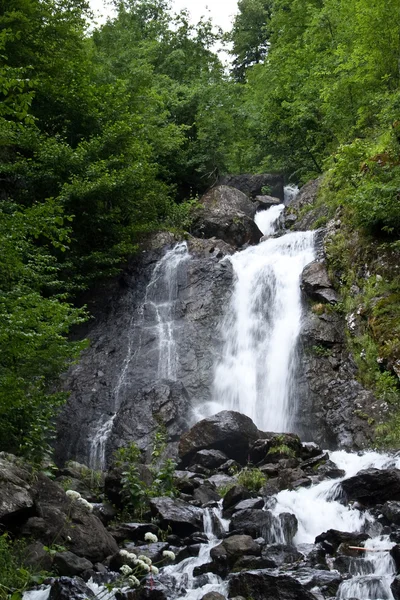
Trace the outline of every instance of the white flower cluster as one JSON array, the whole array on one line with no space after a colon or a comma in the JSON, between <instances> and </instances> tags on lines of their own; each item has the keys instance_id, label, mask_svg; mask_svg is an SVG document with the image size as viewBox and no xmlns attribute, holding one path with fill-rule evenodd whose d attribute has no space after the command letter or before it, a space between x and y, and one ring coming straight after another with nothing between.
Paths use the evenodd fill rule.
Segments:
<instances>
[{"instance_id":1,"label":"white flower cluster","mask_svg":"<svg viewBox=\"0 0 400 600\"><path fill-rule=\"evenodd\" d=\"M176 557L174 552L168 550L164 550L162 554L163 554L164 557L173 561Z\"/></svg>"},{"instance_id":2,"label":"white flower cluster","mask_svg":"<svg viewBox=\"0 0 400 600\"><path fill-rule=\"evenodd\" d=\"M138 587L140 585L140 581L133 575L131 575L128 579L128 581L131 587Z\"/></svg>"},{"instance_id":3,"label":"white flower cluster","mask_svg":"<svg viewBox=\"0 0 400 600\"><path fill-rule=\"evenodd\" d=\"M144 540L150 543L154 543L158 542L158 537L154 534L150 533L152 532L147 532L144 537Z\"/></svg>"},{"instance_id":4,"label":"white flower cluster","mask_svg":"<svg viewBox=\"0 0 400 600\"><path fill-rule=\"evenodd\" d=\"M125 564L120 567L120 572L125 576L131 575L133 572L130 566Z\"/></svg>"},{"instance_id":5,"label":"white flower cluster","mask_svg":"<svg viewBox=\"0 0 400 600\"><path fill-rule=\"evenodd\" d=\"M120 550L119 554L125 561L135 565L137 561L137 556L135 553L131 553L126 550Z\"/></svg>"},{"instance_id":6,"label":"white flower cluster","mask_svg":"<svg viewBox=\"0 0 400 600\"><path fill-rule=\"evenodd\" d=\"M66 491L66 495L71 501L75 502L88 510L88 512L93 512L93 505L83 498L82 498L80 493L74 490L68 490Z\"/></svg>"},{"instance_id":7,"label":"white flower cluster","mask_svg":"<svg viewBox=\"0 0 400 600\"><path fill-rule=\"evenodd\" d=\"M70 490L70 489L66 491L66 496L72 500L76 500L79 498L81 498L81 494L78 492L74 490Z\"/></svg>"},{"instance_id":8,"label":"white flower cluster","mask_svg":"<svg viewBox=\"0 0 400 600\"><path fill-rule=\"evenodd\" d=\"M156 566L152 565L150 568L150 572L155 575L158 575L159 574L159 570Z\"/></svg>"},{"instance_id":9,"label":"white flower cluster","mask_svg":"<svg viewBox=\"0 0 400 600\"><path fill-rule=\"evenodd\" d=\"M152 562L152 560L148 557L144 555L139 555L138 558L138 560L140 560L144 562L148 565L151 566Z\"/></svg>"}]
</instances>

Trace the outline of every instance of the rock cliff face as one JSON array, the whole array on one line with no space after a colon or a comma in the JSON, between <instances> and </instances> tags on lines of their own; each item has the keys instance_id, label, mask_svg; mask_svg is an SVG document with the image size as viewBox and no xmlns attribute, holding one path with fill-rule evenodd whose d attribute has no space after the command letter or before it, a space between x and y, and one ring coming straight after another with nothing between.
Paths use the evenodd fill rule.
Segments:
<instances>
[{"instance_id":1,"label":"rock cliff face","mask_svg":"<svg viewBox=\"0 0 400 600\"><path fill-rule=\"evenodd\" d=\"M299 432L306 437L311 425L313 440L331 447L363 448L373 443L373 428L374 418L379 417L380 407L374 395L363 387L356 379L357 369L346 343L346 321L343 313L334 308L340 297L334 289L327 274L325 252L325 232L335 226L333 221L317 232L318 260L304 268L301 285L304 293L304 320L300 340L302 359L298 374L299 412ZM295 231L303 231L313 228L324 218L326 221L327 211L324 206L315 205L318 193L319 179L306 184L288 210L289 215L287 221Z\"/></svg>"},{"instance_id":2,"label":"rock cliff face","mask_svg":"<svg viewBox=\"0 0 400 600\"><path fill-rule=\"evenodd\" d=\"M90 456L93 467L102 460L101 452L108 456L116 448L134 440L145 449L156 430L159 418L165 422L173 439L181 433L192 417L192 408L208 400L213 376L212 366L220 345L218 326L231 292L232 273L229 261L220 261L235 250L222 241L192 239L187 242L188 251L182 247L182 254L177 256L173 272L154 271L160 260L178 241L162 234L130 265L124 276L102 301L102 306L88 332L90 347L65 377L64 385L71 393L69 401L59 420L56 459L61 462L71 457L86 462ZM161 314L166 303L170 303L168 315ZM98 431L97 447L90 442ZM101 446L106 436L110 440L105 449Z\"/></svg>"},{"instance_id":3,"label":"rock cliff face","mask_svg":"<svg viewBox=\"0 0 400 600\"><path fill-rule=\"evenodd\" d=\"M171 444L177 441L179 437L196 419L196 410L210 400L215 366L221 356L222 346L221 324L232 294L233 274L231 262L224 259L248 242L257 243L261 234L251 219L255 212L256 203L236 189L221 185L207 194L195 218L194 231L198 236L181 243L172 234L162 233L150 239L142 253L134 259L120 278L94 294L94 319L76 335L87 335L91 343L78 362L64 377L64 388L72 394L59 420L56 454L59 463L71 458L104 468L115 449L133 440L144 450L148 447L161 420L167 427ZM355 365L346 348L344 317L334 308L339 298L330 283L324 264L323 235L322 230L316 239L319 247L316 262L306 267L301 283L304 294L304 320L299 347L301 357L296 376L296 391L298 398L297 432L326 446L362 447L371 443L372 435L371 418L377 410L375 398L357 382ZM319 211L309 210L305 219L304 206L313 206L319 182L313 182L305 187L289 210L293 213L286 221L299 230L309 229L321 216ZM266 181L246 180L247 192L256 196Z\"/></svg>"}]
</instances>

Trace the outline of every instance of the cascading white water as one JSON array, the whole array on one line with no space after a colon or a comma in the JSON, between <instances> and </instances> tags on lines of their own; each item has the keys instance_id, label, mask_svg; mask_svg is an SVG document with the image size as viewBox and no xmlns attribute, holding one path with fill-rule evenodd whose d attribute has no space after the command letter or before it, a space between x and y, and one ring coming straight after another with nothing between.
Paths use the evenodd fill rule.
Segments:
<instances>
[{"instance_id":1,"label":"cascading white water","mask_svg":"<svg viewBox=\"0 0 400 600\"><path fill-rule=\"evenodd\" d=\"M168 566L163 569L163 574L171 577L174 584L174 588L179 595L173 597L177 600L200 600L206 594L210 592L218 592L224 596L227 589L227 582L222 581L220 577L209 572L205 576L209 582L196 589L195 584L194 569L210 561L210 555L212 548L220 543L214 532L214 519L217 519L223 531L228 531L229 527L229 521L222 518L222 501L220 501L218 508L205 509L203 518L204 532L207 535L208 543L202 545L198 557L194 558L189 558L176 565ZM187 590L183 594L178 591L183 589Z\"/></svg>"},{"instance_id":2,"label":"cascading white water","mask_svg":"<svg viewBox=\"0 0 400 600\"><path fill-rule=\"evenodd\" d=\"M298 186L293 184L290 184L284 187L284 205L287 206L291 204L296 198L300 190L299 190Z\"/></svg>"},{"instance_id":3,"label":"cascading white water","mask_svg":"<svg viewBox=\"0 0 400 600\"><path fill-rule=\"evenodd\" d=\"M186 242L180 242L157 263L150 282L147 287L144 305L147 310L154 311L156 325L155 326L159 342L158 372L156 378L161 379L177 380L178 359L174 331L175 311L178 294L178 268L181 263L189 259L188 247Z\"/></svg>"},{"instance_id":4,"label":"cascading white water","mask_svg":"<svg viewBox=\"0 0 400 600\"><path fill-rule=\"evenodd\" d=\"M180 242L157 262L146 290L145 299L140 311L140 326L144 326L145 319L148 327L154 329L158 340L158 364L157 371L154 375L154 380L163 379L176 380L177 376L178 360L174 330L174 326L178 288L179 265L189 259L188 247L186 242ZM106 443L111 432L116 413L120 405L120 394L127 381L127 375L131 364L140 347L140 342L134 346L132 341L135 324L134 317L132 317L128 337L127 351L117 382L113 391L110 409L112 416L106 419L101 418L91 436L89 448L89 466L93 469L104 470L106 463Z\"/></svg>"},{"instance_id":5,"label":"cascading white water","mask_svg":"<svg viewBox=\"0 0 400 600\"><path fill-rule=\"evenodd\" d=\"M276 238L270 238L256 246L251 247L230 257L236 278L232 300L224 321L222 334L224 342L223 356L215 370L213 400L206 409L211 414L223 409L239 411L249 416L262 430L287 431L291 429L296 406L293 385L293 377L296 365L296 348L301 322L301 295L299 281L303 268L314 259L314 236L312 232L295 232ZM282 205L257 214L256 222L266 236L271 234L275 223L283 209Z\"/></svg>"},{"instance_id":6,"label":"cascading white water","mask_svg":"<svg viewBox=\"0 0 400 600\"><path fill-rule=\"evenodd\" d=\"M297 545L312 544L317 536L328 529L335 529L340 531L355 532L371 528L375 520L368 511L362 512L355 507L345 506L335 499L339 481L354 475L362 469L400 467L400 458L372 452L359 455L342 451L330 453L330 457L346 474L341 480L325 481L309 488L301 488L294 491L285 490L276 495L276 504L271 512L276 515L287 512L297 515L298 531L294 541ZM388 551L394 545L387 536L376 536L366 542L364 547L377 552L366 552L363 556L352 561L350 573L353 577L341 584L337 597L341 600L349 599L370 600L394 600L390 586L395 573L394 564Z\"/></svg>"}]
</instances>

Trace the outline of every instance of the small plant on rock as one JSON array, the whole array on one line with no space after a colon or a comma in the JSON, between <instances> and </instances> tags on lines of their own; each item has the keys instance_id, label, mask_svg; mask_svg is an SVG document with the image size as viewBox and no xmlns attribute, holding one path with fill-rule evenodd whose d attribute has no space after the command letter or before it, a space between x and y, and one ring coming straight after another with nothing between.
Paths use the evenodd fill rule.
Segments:
<instances>
[{"instance_id":1,"label":"small plant on rock","mask_svg":"<svg viewBox=\"0 0 400 600\"><path fill-rule=\"evenodd\" d=\"M267 478L262 472L261 470L255 467L245 467L239 474L237 480L239 484L246 488L250 491L254 492L258 492L262 486L266 484Z\"/></svg>"}]
</instances>

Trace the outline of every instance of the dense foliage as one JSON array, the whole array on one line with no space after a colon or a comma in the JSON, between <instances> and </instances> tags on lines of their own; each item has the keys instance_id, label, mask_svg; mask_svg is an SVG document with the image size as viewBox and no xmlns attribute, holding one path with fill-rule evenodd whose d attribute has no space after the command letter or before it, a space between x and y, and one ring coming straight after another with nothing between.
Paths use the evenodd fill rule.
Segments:
<instances>
[{"instance_id":1,"label":"dense foliage","mask_svg":"<svg viewBox=\"0 0 400 600\"><path fill-rule=\"evenodd\" d=\"M89 28L91 16L86 0L0 0L0 178L1 182L0 231L2 247L0 283L0 448L40 460L50 439L54 413L64 396L53 392L56 379L77 356L83 345L66 341L69 329L86 318L76 298L98 278L116 274L127 257L136 251L144 235L159 228L185 225L189 200L215 182L221 173L277 170L298 183L325 172L324 201L330 206L332 216L339 206L351 236L354 230L390 246L389 252L397 253L400 228L400 70L400 0L240 0L232 31L227 35L233 56L232 73L228 74L212 49L218 37L208 20L192 26L185 11L174 16L167 0L121 0L116 2L117 16L95 30ZM386 299L370 333L384 351L389 365L395 364L400 336L392 301ZM383 297L398 298L397 283ZM385 344L388 329L390 352Z\"/></svg>"},{"instance_id":2,"label":"dense foliage","mask_svg":"<svg viewBox=\"0 0 400 600\"><path fill-rule=\"evenodd\" d=\"M86 0L3 0L0 4L0 170L1 186L0 231L2 247L0 285L1 324L0 329L0 448L40 461L47 446L56 408L63 400L63 395L51 392L57 376L76 358L83 345L66 341L69 329L85 318L85 313L73 305L79 293L99 278L117 273L126 257L135 252L144 234L166 226L181 226L188 211L182 201L206 188L224 167L222 132L232 126L227 108L231 86L216 55L209 50L215 39L208 21L192 27L184 13L173 17L165 0L119 1L117 17L92 33L88 29L91 15Z\"/></svg>"}]
</instances>

